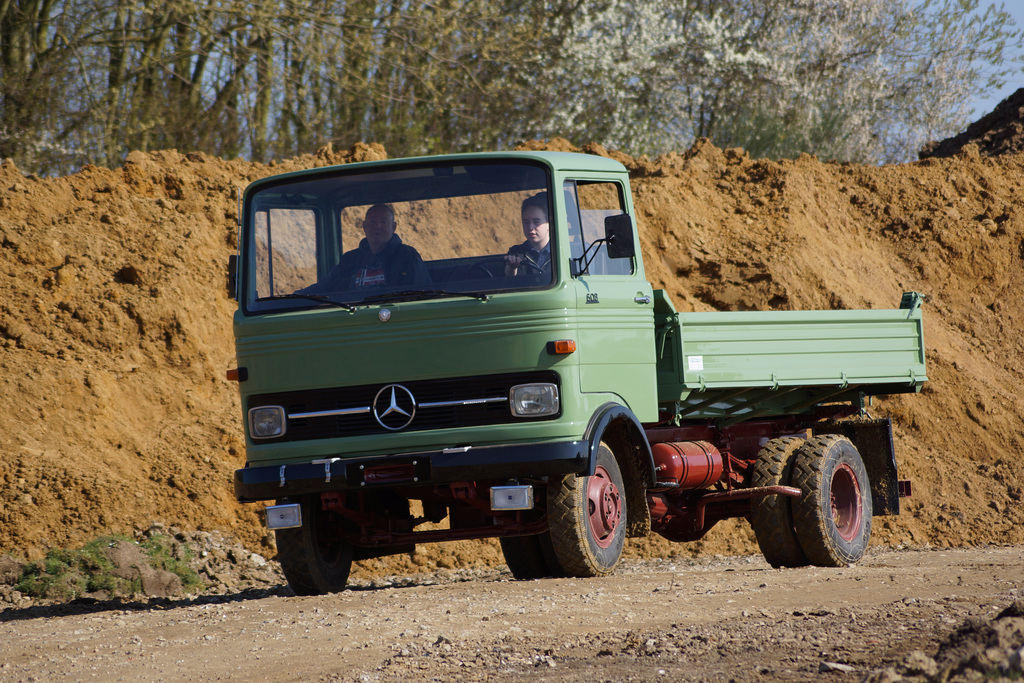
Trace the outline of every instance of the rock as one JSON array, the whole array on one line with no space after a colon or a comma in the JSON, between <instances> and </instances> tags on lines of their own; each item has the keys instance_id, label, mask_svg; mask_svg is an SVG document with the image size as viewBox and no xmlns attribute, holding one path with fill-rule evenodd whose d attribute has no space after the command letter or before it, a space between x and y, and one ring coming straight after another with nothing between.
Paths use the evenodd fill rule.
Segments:
<instances>
[{"instance_id":1,"label":"rock","mask_svg":"<svg viewBox=\"0 0 1024 683\"><path fill-rule=\"evenodd\" d=\"M181 595L183 591L183 587L181 579L178 575L167 571L150 569L141 573L141 579L143 591L147 597L158 597L167 598Z\"/></svg>"},{"instance_id":2,"label":"rock","mask_svg":"<svg viewBox=\"0 0 1024 683\"><path fill-rule=\"evenodd\" d=\"M906 680L894 669L890 667L882 670L873 672L866 677L861 683L897 683L904 680Z\"/></svg>"},{"instance_id":3,"label":"rock","mask_svg":"<svg viewBox=\"0 0 1024 683\"><path fill-rule=\"evenodd\" d=\"M934 659L928 656L923 651L915 650L906 657L904 664L904 670L907 675L913 675L934 676L938 671L938 666Z\"/></svg>"},{"instance_id":4,"label":"rock","mask_svg":"<svg viewBox=\"0 0 1024 683\"><path fill-rule=\"evenodd\" d=\"M550 668L555 668L557 664L553 658L548 655L534 655L533 660L535 668L536 667L546 666Z\"/></svg>"},{"instance_id":5,"label":"rock","mask_svg":"<svg viewBox=\"0 0 1024 683\"><path fill-rule=\"evenodd\" d=\"M137 286L143 284L143 278L139 270L134 266L130 264L122 267L114 274L114 281L121 284L128 284Z\"/></svg>"},{"instance_id":6,"label":"rock","mask_svg":"<svg viewBox=\"0 0 1024 683\"><path fill-rule=\"evenodd\" d=\"M828 673L832 672L849 673L853 673L856 669L851 666L839 663L829 662L822 662L819 666L818 673Z\"/></svg>"},{"instance_id":7,"label":"rock","mask_svg":"<svg viewBox=\"0 0 1024 683\"><path fill-rule=\"evenodd\" d=\"M143 548L137 544L129 541L119 540L106 549L105 553L114 565L113 575L126 580L139 579L143 593L148 597L173 597L181 594L183 586L180 577L174 573L153 568Z\"/></svg>"},{"instance_id":8,"label":"rock","mask_svg":"<svg viewBox=\"0 0 1024 683\"><path fill-rule=\"evenodd\" d=\"M0 585L14 585L20 579L22 572L22 563L11 556L5 554L0 556Z\"/></svg>"},{"instance_id":9,"label":"rock","mask_svg":"<svg viewBox=\"0 0 1024 683\"><path fill-rule=\"evenodd\" d=\"M1024 646L1012 651L1007 661L1007 670L1019 674L1024 673Z\"/></svg>"},{"instance_id":10,"label":"rock","mask_svg":"<svg viewBox=\"0 0 1024 683\"><path fill-rule=\"evenodd\" d=\"M30 607L33 603L33 599L10 586L0 584L0 607L13 607L19 609Z\"/></svg>"}]
</instances>

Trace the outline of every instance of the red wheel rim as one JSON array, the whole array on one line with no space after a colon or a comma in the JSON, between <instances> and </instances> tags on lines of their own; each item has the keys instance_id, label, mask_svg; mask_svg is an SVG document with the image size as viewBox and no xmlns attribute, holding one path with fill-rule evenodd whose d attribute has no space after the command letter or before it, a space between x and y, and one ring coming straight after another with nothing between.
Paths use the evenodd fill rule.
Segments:
<instances>
[{"instance_id":1,"label":"red wheel rim","mask_svg":"<svg viewBox=\"0 0 1024 683\"><path fill-rule=\"evenodd\" d=\"M622 498L619 490L604 467L598 466L594 475L588 478L587 487L588 518L591 536L596 544L603 549L611 545L617 528L622 518Z\"/></svg>"},{"instance_id":2,"label":"red wheel rim","mask_svg":"<svg viewBox=\"0 0 1024 683\"><path fill-rule=\"evenodd\" d=\"M840 537L847 541L853 540L858 534L861 528L863 511L861 500L861 492L858 480L849 465L843 464L838 467L833 476L831 484L830 496L832 520Z\"/></svg>"}]
</instances>

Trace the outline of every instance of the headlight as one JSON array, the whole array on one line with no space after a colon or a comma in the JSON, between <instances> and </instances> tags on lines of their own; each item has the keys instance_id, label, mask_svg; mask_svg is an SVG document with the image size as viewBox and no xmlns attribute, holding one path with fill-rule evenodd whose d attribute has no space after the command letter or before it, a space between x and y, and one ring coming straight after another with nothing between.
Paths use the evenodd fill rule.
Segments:
<instances>
[{"instance_id":1,"label":"headlight","mask_svg":"<svg viewBox=\"0 0 1024 683\"><path fill-rule=\"evenodd\" d=\"M545 383L519 385L512 387L510 391L510 406L512 414L518 417L536 417L554 415L558 414L560 407L558 389L555 384Z\"/></svg>"},{"instance_id":2,"label":"headlight","mask_svg":"<svg viewBox=\"0 0 1024 683\"><path fill-rule=\"evenodd\" d=\"M248 410L250 434L254 439L264 439L282 436L286 430L286 420L284 408L280 406L261 406Z\"/></svg>"}]
</instances>

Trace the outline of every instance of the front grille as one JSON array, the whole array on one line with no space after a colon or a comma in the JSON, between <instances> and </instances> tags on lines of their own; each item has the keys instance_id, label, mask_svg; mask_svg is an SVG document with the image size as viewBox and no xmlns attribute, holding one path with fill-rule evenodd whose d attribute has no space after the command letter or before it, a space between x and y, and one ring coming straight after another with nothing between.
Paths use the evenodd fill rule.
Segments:
<instances>
[{"instance_id":1,"label":"front grille","mask_svg":"<svg viewBox=\"0 0 1024 683\"><path fill-rule=\"evenodd\" d=\"M409 432L530 421L531 418L512 417L507 400L511 387L521 384L542 382L558 384L558 375L551 371L530 372L393 383L408 390L415 399L417 405L413 419L408 425L392 431ZM374 399L386 383L368 385L255 395L249 398L249 408L270 405L282 406L288 416L337 411L370 410L355 414L302 417L289 417L286 432L282 437L258 440L264 443L345 437L389 433L375 418L372 409ZM480 401L493 398L496 402L483 402L464 405L432 406L428 404L467 401ZM531 419L554 419L557 415Z\"/></svg>"}]
</instances>

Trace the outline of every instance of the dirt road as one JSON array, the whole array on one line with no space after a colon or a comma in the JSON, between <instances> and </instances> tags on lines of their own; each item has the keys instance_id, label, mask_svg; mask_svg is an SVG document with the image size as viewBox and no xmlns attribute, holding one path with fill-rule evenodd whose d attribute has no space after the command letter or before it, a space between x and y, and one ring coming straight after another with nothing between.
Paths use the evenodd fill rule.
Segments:
<instances>
[{"instance_id":1,"label":"dirt road","mask_svg":"<svg viewBox=\"0 0 1024 683\"><path fill-rule=\"evenodd\" d=\"M264 591L185 601L129 605L106 603L10 610L0 614L0 681L98 680L379 681L421 680L458 681L779 681L810 680L860 681L872 672L902 664L914 649L934 656L939 643L970 616L988 620L1021 596L1024 573L1024 546L960 550L873 551L855 568L772 570L759 556L690 560L627 561L615 575L604 579L513 581L504 569L435 575L316 598L298 598Z\"/></svg>"}]
</instances>

